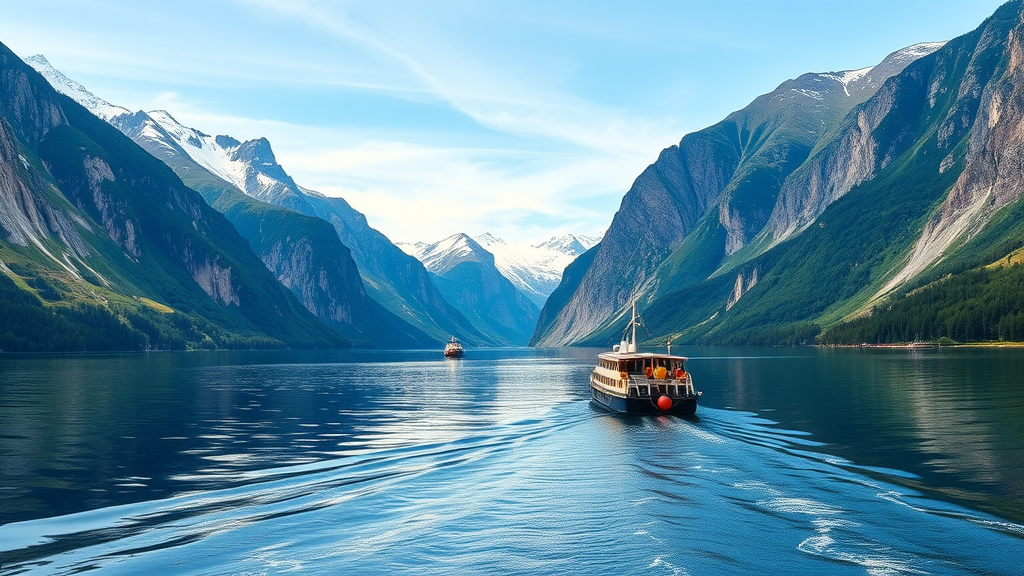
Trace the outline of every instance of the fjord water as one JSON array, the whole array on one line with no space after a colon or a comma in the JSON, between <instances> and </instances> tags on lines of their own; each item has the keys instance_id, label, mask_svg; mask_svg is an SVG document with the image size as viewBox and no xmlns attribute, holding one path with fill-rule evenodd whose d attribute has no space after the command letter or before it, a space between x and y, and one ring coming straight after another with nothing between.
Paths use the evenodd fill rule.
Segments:
<instances>
[{"instance_id":1,"label":"fjord water","mask_svg":"<svg viewBox=\"0 0 1024 576\"><path fill-rule=\"evenodd\" d=\"M0 357L0 573L68 574L92 569L119 574L405 573L450 574L747 574L1022 574L1024 568L1024 350L914 350L802 349L686 349L690 369L704 395L696 418L628 417L598 411L589 404L588 377L596 350L470 349L463 360L444 360L438 351L272 352Z\"/></svg>"}]
</instances>

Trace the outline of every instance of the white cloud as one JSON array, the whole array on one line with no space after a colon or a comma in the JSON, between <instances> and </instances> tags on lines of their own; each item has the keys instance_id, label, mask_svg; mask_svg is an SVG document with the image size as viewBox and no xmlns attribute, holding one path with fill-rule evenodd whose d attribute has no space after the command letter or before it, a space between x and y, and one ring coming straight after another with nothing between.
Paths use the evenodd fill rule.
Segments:
<instances>
[{"instance_id":1,"label":"white cloud","mask_svg":"<svg viewBox=\"0 0 1024 576\"><path fill-rule=\"evenodd\" d=\"M332 196L344 196L355 208L365 213L372 224L395 241L437 240L460 230L474 235L490 230L514 242L544 240L556 231L600 234L610 220L609 206L614 208L628 183L621 178L630 169L617 158L597 159L584 155L574 156L502 150L425 148L404 143L368 142L351 149L335 150L319 155L279 155L279 160L294 173L303 173L302 184ZM509 157L517 157L518 162L510 164Z\"/></svg>"}]
</instances>

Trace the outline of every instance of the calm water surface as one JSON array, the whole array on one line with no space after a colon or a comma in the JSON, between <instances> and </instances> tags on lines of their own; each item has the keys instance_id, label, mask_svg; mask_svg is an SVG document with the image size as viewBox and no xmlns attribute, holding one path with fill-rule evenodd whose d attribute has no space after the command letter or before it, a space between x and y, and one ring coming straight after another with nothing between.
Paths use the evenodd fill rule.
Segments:
<instances>
[{"instance_id":1,"label":"calm water surface","mask_svg":"<svg viewBox=\"0 0 1024 576\"><path fill-rule=\"evenodd\" d=\"M702 398L697 418L617 416L591 408L587 378L597 350L469 349L463 360L444 360L438 352L261 352L39 357L0 356L0 574L70 574L93 569L116 574L414 573L441 574L1024 574L1024 350L685 349Z\"/></svg>"}]
</instances>

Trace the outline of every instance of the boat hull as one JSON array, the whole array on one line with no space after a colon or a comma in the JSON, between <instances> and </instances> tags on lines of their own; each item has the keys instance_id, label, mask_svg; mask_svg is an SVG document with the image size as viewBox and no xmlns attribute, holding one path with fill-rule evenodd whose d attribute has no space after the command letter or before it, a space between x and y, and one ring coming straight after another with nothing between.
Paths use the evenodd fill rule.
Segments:
<instances>
[{"instance_id":1,"label":"boat hull","mask_svg":"<svg viewBox=\"0 0 1024 576\"><path fill-rule=\"evenodd\" d=\"M604 409L615 412L631 414L654 414L691 415L696 412L697 404L697 398L693 397L681 398L672 398L672 406L667 410L660 409L651 397L623 397L607 393L592 386L592 401Z\"/></svg>"}]
</instances>

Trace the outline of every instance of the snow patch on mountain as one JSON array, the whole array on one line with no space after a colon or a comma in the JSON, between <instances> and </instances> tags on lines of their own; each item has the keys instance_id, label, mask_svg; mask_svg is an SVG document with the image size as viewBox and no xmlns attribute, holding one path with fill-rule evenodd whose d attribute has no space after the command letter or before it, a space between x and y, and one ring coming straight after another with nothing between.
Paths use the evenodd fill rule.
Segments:
<instances>
[{"instance_id":1,"label":"snow patch on mountain","mask_svg":"<svg viewBox=\"0 0 1024 576\"><path fill-rule=\"evenodd\" d=\"M37 54L23 60L38 72L56 89L63 94L70 97L77 102L105 121L122 114L131 113L126 109L112 104L96 96L79 83L69 78L53 67L43 55Z\"/></svg>"},{"instance_id":2,"label":"snow patch on mountain","mask_svg":"<svg viewBox=\"0 0 1024 576\"><path fill-rule=\"evenodd\" d=\"M461 263L469 261L478 261L494 265L494 256L466 234L458 233L432 244L425 244L413 255L422 262L425 268L434 274L443 275Z\"/></svg>"},{"instance_id":3,"label":"snow patch on mountain","mask_svg":"<svg viewBox=\"0 0 1024 576\"><path fill-rule=\"evenodd\" d=\"M404 251L420 260L428 270L440 275L466 259L488 260L493 259L494 267L521 292L540 307L559 284L564 269L577 257L600 241L600 237L567 234L561 237L553 237L536 245L507 242L488 232L473 238L461 233L432 244L421 242L396 244Z\"/></svg>"},{"instance_id":4,"label":"snow patch on mountain","mask_svg":"<svg viewBox=\"0 0 1024 576\"><path fill-rule=\"evenodd\" d=\"M250 196L266 201L272 201L278 196L287 196L294 193L291 189L298 188L277 164L268 142L264 139L242 142L227 136L212 136L181 124L169 112L162 110L146 112L141 132L144 137L169 147L178 146L194 161L218 177L234 185ZM26 59L54 88L77 101L101 119L110 122L117 117L133 115L128 109L113 105L97 97L77 82L73 81L57 70L41 54ZM165 142L168 135L173 142Z\"/></svg>"},{"instance_id":5,"label":"snow patch on mountain","mask_svg":"<svg viewBox=\"0 0 1024 576\"><path fill-rule=\"evenodd\" d=\"M889 54L882 62L875 66L852 70L814 74L813 77L829 80L839 83L847 97L859 94L873 93L874 89L888 78L896 74L912 62L936 51L943 46L946 42L930 42L916 44Z\"/></svg>"}]
</instances>

